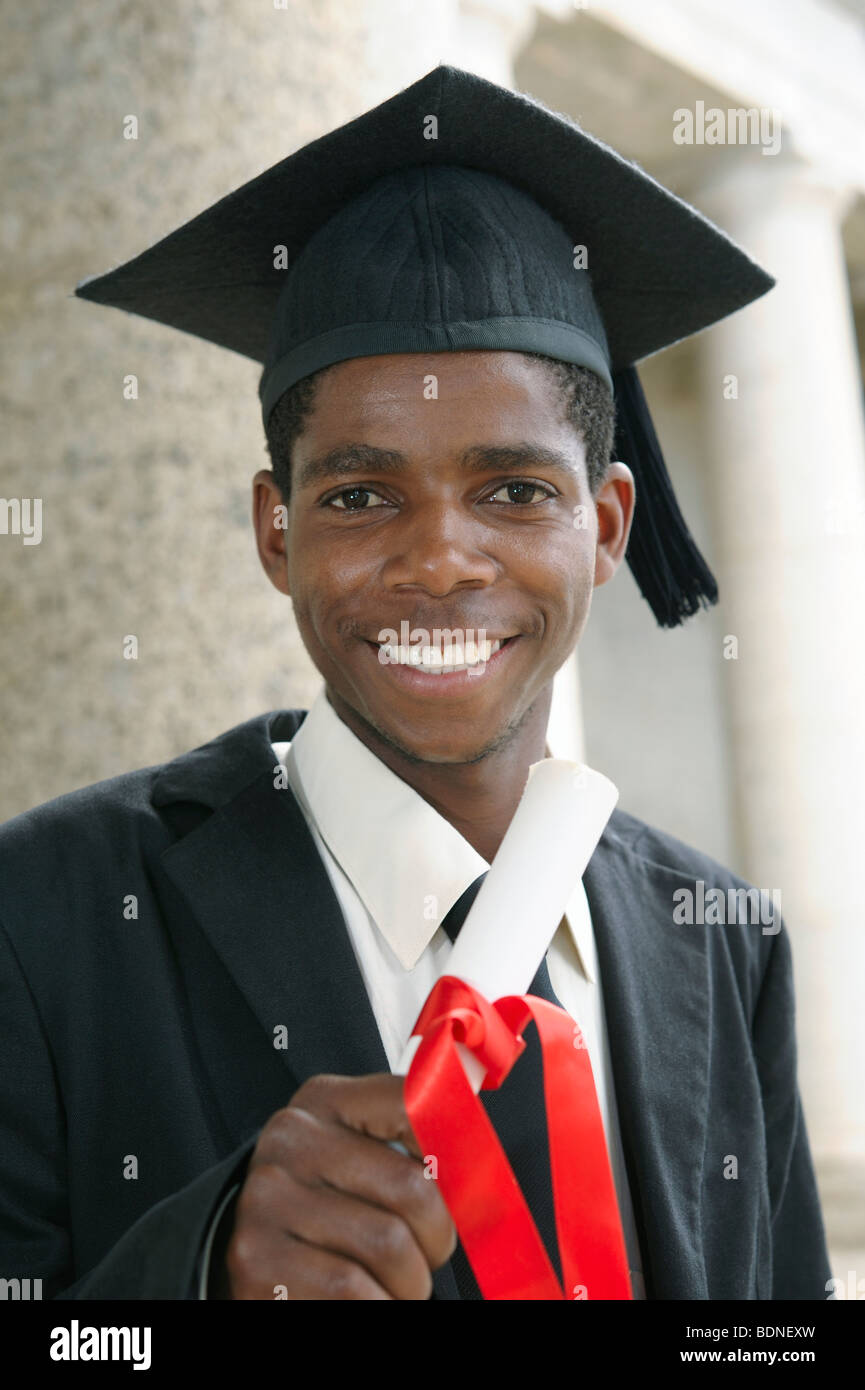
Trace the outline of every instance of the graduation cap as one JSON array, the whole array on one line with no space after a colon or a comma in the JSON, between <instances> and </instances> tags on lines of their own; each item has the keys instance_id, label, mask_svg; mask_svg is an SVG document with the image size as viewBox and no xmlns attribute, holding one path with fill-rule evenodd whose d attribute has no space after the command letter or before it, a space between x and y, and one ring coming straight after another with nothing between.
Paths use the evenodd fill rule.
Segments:
<instances>
[{"instance_id":1,"label":"graduation cap","mask_svg":"<svg viewBox=\"0 0 865 1390\"><path fill-rule=\"evenodd\" d=\"M616 403L615 456L626 461L636 478L637 502L626 558L660 625L671 627L717 599L717 586L679 511L635 368L637 361L712 324L765 293L775 282L710 221L575 123L534 100L452 67L440 66L395 96L274 165L127 263L76 286L77 296L150 317L262 362L260 393L265 423L280 396L301 378L336 362L371 354L483 349L538 353L588 368L609 386Z\"/></svg>"}]
</instances>

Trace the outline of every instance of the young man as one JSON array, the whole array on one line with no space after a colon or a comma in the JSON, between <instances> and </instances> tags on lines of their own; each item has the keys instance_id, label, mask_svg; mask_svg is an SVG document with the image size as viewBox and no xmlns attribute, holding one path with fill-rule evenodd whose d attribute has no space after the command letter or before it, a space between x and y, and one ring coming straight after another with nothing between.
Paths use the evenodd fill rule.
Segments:
<instances>
[{"instance_id":1,"label":"young man","mask_svg":"<svg viewBox=\"0 0 865 1390\"><path fill-rule=\"evenodd\" d=\"M3 1115L0 1235L4 1264L61 1298L476 1299L479 1289L407 1120L401 1078L390 1074L545 745L553 677L580 640L595 586L610 580L626 556L660 624L670 627L716 597L714 583L677 510L632 363L746 304L772 280L699 215L568 121L471 75L441 67L384 105L290 157L124 267L78 288L81 296L134 309L265 361L261 398L274 469L254 477L254 517L261 564L292 609L325 686L310 711L269 712L174 760L61 798L9 822L0 834L3 893ZM748 886L702 854L616 810L564 915L531 991L565 1006L583 1030L598 1094L579 1121L601 1124L635 1299L822 1299L830 1272L796 1076L790 949L784 926L681 927L674 919L675 894L700 879L726 894ZM527 1029L527 1051L499 1091L483 1094L557 1271L537 1039ZM118 934L116 913L134 895L138 930Z\"/></svg>"}]
</instances>

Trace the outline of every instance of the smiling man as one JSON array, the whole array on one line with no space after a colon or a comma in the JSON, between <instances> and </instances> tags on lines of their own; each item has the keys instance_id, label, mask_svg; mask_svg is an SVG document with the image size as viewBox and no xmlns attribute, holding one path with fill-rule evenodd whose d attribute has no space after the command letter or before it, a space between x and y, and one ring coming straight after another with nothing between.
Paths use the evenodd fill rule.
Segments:
<instances>
[{"instance_id":1,"label":"smiling man","mask_svg":"<svg viewBox=\"0 0 865 1390\"><path fill-rule=\"evenodd\" d=\"M329 702L346 725L457 828L484 858L491 862L522 793L529 764L543 757L554 675L574 649L587 620L593 588L611 577L624 554L633 506L633 478L624 463L611 463L594 494L582 435L575 428L556 366L512 351L365 356L323 370L293 450L278 425L271 431L275 472L261 471L254 480L258 544L264 566L276 588L290 596L304 643L326 683ZM452 650L463 633L481 633L499 649L461 672L410 659L382 661L383 633L407 628L450 633ZM287 498L287 528L275 527L274 516ZM422 385L434 378L439 399L427 400Z\"/></svg>"},{"instance_id":2,"label":"smiling man","mask_svg":"<svg viewBox=\"0 0 865 1390\"><path fill-rule=\"evenodd\" d=\"M468 74L441 67L387 103L278 164L127 265L78 287L80 296L143 313L262 360L261 404L273 468L253 478L253 518L263 569L287 599L324 685L310 711L272 711L183 756L41 806L3 827L3 1114L0 1244L4 1266L61 1298L478 1299L480 1289L408 1122L397 1060L517 808L531 765L544 758L553 679L583 634L593 593L627 560L660 626L674 626L717 597L714 582L676 506L633 363L754 300L772 281L714 226L563 117ZM701 881L724 891L747 887L719 863L617 810L573 894L530 990L570 1013L588 1050L593 1088L574 1101L573 1121L603 1155L586 1225L608 1192L634 1299L822 1299L830 1271L797 1081L790 949L786 931L738 921L721 929L676 925L675 895ZM538 1036L528 1026L525 1052L500 1089L482 1094L557 1274L562 1270L553 1215ZM132 893L140 930L117 933L116 906Z\"/></svg>"}]
</instances>

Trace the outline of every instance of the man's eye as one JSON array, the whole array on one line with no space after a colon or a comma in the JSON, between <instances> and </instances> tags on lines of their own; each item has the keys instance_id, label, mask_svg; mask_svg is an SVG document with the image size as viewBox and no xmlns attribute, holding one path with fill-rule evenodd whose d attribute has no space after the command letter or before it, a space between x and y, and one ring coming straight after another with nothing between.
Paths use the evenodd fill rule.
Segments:
<instances>
[{"instance_id":1,"label":"man's eye","mask_svg":"<svg viewBox=\"0 0 865 1390\"><path fill-rule=\"evenodd\" d=\"M380 494L368 487L354 487L342 491L325 500L325 504L339 510L361 510L367 507L369 497L377 497L384 501Z\"/></svg>"},{"instance_id":2,"label":"man's eye","mask_svg":"<svg viewBox=\"0 0 865 1390\"><path fill-rule=\"evenodd\" d=\"M516 479L504 484L486 500L494 501L500 492L507 492L508 496L506 500L514 503L531 505L539 500L531 494L541 494L541 498L549 498L555 495L554 491L529 480L520 480Z\"/></svg>"}]
</instances>

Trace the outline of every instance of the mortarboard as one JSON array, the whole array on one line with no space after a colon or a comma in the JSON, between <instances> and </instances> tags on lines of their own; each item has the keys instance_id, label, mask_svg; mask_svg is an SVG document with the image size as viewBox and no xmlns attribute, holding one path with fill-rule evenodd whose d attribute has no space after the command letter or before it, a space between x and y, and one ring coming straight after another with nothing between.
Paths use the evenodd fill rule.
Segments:
<instances>
[{"instance_id":1,"label":"mortarboard","mask_svg":"<svg viewBox=\"0 0 865 1390\"><path fill-rule=\"evenodd\" d=\"M144 315L262 362L260 393L265 422L279 397L301 378L338 361L374 354L478 349L532 352L583 365L607 383L616 402L615 452L634 472L638 498L626 558L660 625L673 626L717 598L717 586L679 511L636 371L636 362L714 323L765 293L775 282L717 227L618 153L543 104L455 68L441 66L382 104L307 145L237 189L135 258L76 287L77 296Z\"/></svg>"}]
</instances>

